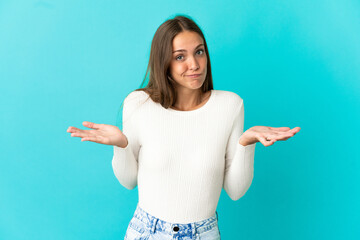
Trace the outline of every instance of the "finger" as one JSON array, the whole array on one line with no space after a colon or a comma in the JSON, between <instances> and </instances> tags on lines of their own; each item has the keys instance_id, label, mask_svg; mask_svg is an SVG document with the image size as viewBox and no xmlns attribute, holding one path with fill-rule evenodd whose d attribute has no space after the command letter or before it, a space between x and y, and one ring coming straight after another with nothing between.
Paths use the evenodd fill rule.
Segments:
<instances>
[{"instance_id":1,"label":"finger","mask_svg":"<svg viewBox=\"0 0 360 240\"><path fill-rule=\"evenodd\" d=\"M104 140L104 138L100 136L88 136L90 137L85 137L80 140L83 141L90 141L102 144L107 144Z\"/></svg>"},{"instance_id":2,"label":"finger","mask_svg":"<svg viewBox=\"0 0 360 240\"><path fill-rule=\"evenodd\" d=\"M82 137L80 138L87 137L92 137L90 135L84 132L73 132L71 135L71 137Z\"/></svg>"},{"instance_id":3,"label":"finger","mask_svg":"<svg viewBox=\"0 0 360 240\"><path fill-rule=\"evenodd\" d=\"M98 139L95 137L85 137L80 140L82 141L87 141L98 142Z\"/></svg>"},{"instance_id":4,"label":"finger","mask_svg":"<svg viewBox=\"0 0 360 240\"><path fill-rule=\"evenodd\" d=\"M271 141L266 140L266 138L261 136L259 136L258 140L266 147L271 145L277 140L274 140L267 138L268 139Z\"/></svg>"},{"instance_id":5,"label":"finger","mask_svg":"<svg viewBox=\"0 0 360 240\"><path fill-rule=\"evenodd\" d=\"M68 129L67 132L74 133L81 133L86 134L91 132L95 130L84 130L73 127L72 127Z\"/></svg>"},{"instance_id":6,"label":"finger","mask_svg":"<svg viewBox=\"0 0 360 240\"><path fill-rule=\"evenodd\" d=\"M80 129L73 127L70 126L67 130L67 132L75 132L80 130Z\"/></svg>"},{"instance_id":7,"label":"finger","mask_svg":"<svg viewBox=\"0 0 360 240\"><path fill-rule=\"evenodd\" d=\"M288 127L280 127L276 128L274 127L270 127L271 130L283 131L287 131L291 129Z\"/></svg>"},{"instance_id":8,"label":"finger","mask_svg":"<svg viewBox=\"0 0 360 240\"><path fill-rule=\"evenodd\" d=\"M288 132L295 133L299 132L301 128L300 127L296 127L292 129L289 128L287 131Z\"/></svg>"},{"instance_id":9,"label":"finger","mask_svg":"<svg viewBox=\"0 0 360 240\"><path fill-rule=\"evenodd\" d=\"M291 131L295 133L299 132L301 128L300 127L296 127L291 130Z\"/></svg>"},{"instance_id":10,"label":"finger","mask_svg":"<svg viewBox=\"0 0 360 240\"><path fill-rule=\"evenodd\" d=\"M83 130L76 128L72 127L71 130L70 128L68 132L74 133L75 132L79 132Z\"/></svg>"},{"instance_id":11,"label":"finger","mask_svg":"<svg viewBox=\"0 0 360 240\"><path fill-rule=\"evenodd\" d=\"M280 141L284 141L290 138L295 135L295 133L289 132L288 133L284 133L276 136L274 137L275 139Z\"/></svg>"},{"instance_id":12,"label":"finger","mask_svg":"<svg viewBox=\"0 0 360 240\"><path fill-rule=\"evenodd\" d=\"M291 137L284 137L280 138L276 138L277 141L284 141L290 138Z\"/></svg>"},{"instance_id":13,"label":"finger","mask_svg":"<svg viewBox=\"0 0 360 240\"><path fill-rule=\"evenodd\" d=\"M90 128L98 130L100 128L100 124L93 123L93 122L84 121L83 124L84 126Z\"/></svg>"}]
</instances>

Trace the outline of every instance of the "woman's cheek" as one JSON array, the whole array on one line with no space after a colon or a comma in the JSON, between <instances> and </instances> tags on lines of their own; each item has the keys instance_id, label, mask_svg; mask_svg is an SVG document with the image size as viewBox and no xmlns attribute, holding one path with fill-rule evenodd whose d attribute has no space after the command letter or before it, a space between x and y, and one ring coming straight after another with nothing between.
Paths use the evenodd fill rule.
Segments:
<instances>
[{"instance_id":1,"label":"woman's cheek","mask_svg":"<svg viewBox=\"0 0 360 240\"><path fill-rule=\"evenodd\" d=\"M181 65L180 66L179 65L177 69L177 73L180 77L184 77L186 70L186 66L182 65Z\"/></svg>"}]
</instances>

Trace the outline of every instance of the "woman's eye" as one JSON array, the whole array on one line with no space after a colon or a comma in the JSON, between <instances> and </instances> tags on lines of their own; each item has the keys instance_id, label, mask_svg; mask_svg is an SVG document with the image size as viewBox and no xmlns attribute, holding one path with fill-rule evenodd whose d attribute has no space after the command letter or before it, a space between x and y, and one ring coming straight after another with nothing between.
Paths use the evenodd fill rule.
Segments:
<instances>
[{"instance_id":1,"label":"woman's eye","mask_svg":"<svg viewBox=\"0 0 360 240\"><path fill-rule=\"evenodd\" d=\"M180 55L175 58L177 60L182 60L178 58L182 57L184 56Z\"/></svg>"},{"instance_id":2,"label":"woman's eye","mask_svg":"<svg viewBox=\"0 0 360 240\"><path fill-rule=\"evenodd\" d=\"M202 49L197 51L199 52L197 53L202 52L200 53L201 55L204 51Z\"/></svg>"}]
</instances>

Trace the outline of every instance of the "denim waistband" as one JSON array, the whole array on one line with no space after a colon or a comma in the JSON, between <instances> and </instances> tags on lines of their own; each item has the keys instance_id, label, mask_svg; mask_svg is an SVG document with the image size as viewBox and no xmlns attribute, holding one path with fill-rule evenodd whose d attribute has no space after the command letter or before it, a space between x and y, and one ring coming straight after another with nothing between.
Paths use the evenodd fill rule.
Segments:
<instances>
[{"instance_id":1,"label":"denim waistband","mask_svg":"<svg viewBox=\"0 0 360 240\"><path fill-rule=\"evenodd\" d=\"M151 231L151 232L160 231L171 235L175 234L182 235L189 235L190 233L194 236L197 232L199 234L205 232L211 229L218 224L218 215L217 211L209 218L201 221L185 224L173 223L165 221L155 217L148 213L144 210L138 205L137 206L134 215L134 217L146 224Z\"/></svg>"}]
</instances>

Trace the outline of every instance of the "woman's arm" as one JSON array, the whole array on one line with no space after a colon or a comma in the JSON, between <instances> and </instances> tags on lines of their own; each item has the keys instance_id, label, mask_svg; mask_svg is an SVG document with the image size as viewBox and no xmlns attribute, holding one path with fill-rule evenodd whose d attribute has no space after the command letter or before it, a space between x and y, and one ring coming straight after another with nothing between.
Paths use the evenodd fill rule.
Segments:
<instances>
[{"instance_id":1,"label":"woman's arm","mask_svg":"<svg viewBox=\"0 0 360 240\"><path fill-rule=\"evenodd\" d=\"M132 92L125 98L123 108L123 132L127 138L128 144L123 148L119 146L114 146L114 153L112 161L112 165L114 173L121 185L130 190L137 186L138 162L138 158L140 147L137 130L135 118L135 112L138 105L138 99L135 92Z\"/></svg>"},{"instance_id":2,"label":"woman's arm","mask_svg":"<svg viewBox=\"0 0 360 240\"><path fill-rule=\"evenodd\" d=\"M254 161L255 147L256 143L249 144L245 146L240 144L240 138L243 133L244 125L244 107L242 99L238 108L235 113L235 118L234 118L230 136L227 145L225 159L225 170L223 186L224 189L232 200L238 200L244 195L251 185L254 173Z\"/></svg>"},{"instance_id":3,"label":"woman's arm","mask_svg":"<svg viewBox=\"0 0 360 240\"><path fill-rule=\"evenodd\" d=\"M247 131L243 132L244 124L244 105L242 99L240 105L236 112L230 137L227 145L226 156L225 173L223 187L232 200L237 200L244 195L251 185L254 173L254 165L255 143L260 142L266 147L272 145L277 141L284 141L294 136L302 128L298 127L291 129L288 127L278 127L278 128L266 126L255 126L248 129Z\"/></svg>"}]
</instances>

